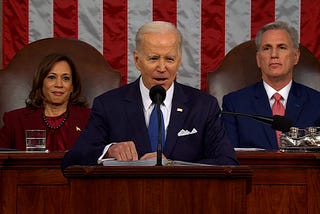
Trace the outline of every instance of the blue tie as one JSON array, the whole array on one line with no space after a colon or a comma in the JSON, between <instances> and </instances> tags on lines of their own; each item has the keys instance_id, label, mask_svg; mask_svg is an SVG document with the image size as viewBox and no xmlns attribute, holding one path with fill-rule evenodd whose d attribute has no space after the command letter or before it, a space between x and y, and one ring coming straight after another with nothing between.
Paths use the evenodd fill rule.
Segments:
<instances>
[{"instance_id":1,"label":"blue tie","mask_svg":"<svg viewBox=\"0 0 320 214\"><path fill-rule=\"evenodd\" d=\"M148 129L149 135L152 151L157 151L158 137L158 122L157 109L157 105L154 105L154 107L150 117L149 125ZM164 146L165 138L165 132L163 116L161 109L160 111L161 117L161 121L162 147Z\"/></svg>"}]
</instances>

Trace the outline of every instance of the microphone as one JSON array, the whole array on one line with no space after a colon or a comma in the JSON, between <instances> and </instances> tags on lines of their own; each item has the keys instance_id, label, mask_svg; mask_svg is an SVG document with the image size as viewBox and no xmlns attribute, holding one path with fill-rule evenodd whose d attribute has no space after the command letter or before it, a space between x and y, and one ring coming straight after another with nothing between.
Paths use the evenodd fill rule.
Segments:
<instances>
[{"instance_id":1,"label":"microphone","mask_svg":"<svg viewBox=\"0 0 320 214\"><path fill-rule=\"evenodd\" d=\"M226 114L238 116L243 116L255 119L255 120L268 124L270 124L273 129L284 132L288 132L292 126L293 125L292 120L284 116L278 115L274 115L271 117L264 116L260 115L253 115L249 114L232 112L222 111L221 114Z\"/></svg>"},{"instance_id":2,"label":"microphone","mask_svg":"<svg viewBox=\"0 0 320 214\"><path fill-rule=\"evenodd\" d=\"M158 127L158 134L157 153L157 161L156 166L162 166L162 132L161 113L160 106L163 102L166 96L166 92L164 88L163 87L159 85L156 85L152 87L149 92L149 95L153 103L155 103L157 106Z\"/></svg>"}]
</instances>

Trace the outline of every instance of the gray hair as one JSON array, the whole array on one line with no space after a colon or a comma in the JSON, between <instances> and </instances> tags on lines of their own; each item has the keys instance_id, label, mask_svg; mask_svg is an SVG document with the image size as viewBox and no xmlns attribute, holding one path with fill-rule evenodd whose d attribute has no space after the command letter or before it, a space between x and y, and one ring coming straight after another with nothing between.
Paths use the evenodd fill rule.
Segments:
<instances>
[{"instance_id":1,"label":"gray hair","mask_svg":"<svg viewBox=\"0 0 320 214\"><path fill-rule=\"evenodd\" d=\"M136 50L139 51L141 50L141 46L143 38L143 35L149 33L162 33L173 32L177 34L178 40L178 45L179 51L181 54L182 44L182 37L181 32L177 29L175 25L169 22L161 21L152 21L154 22L150 22L141 26L138 31L137 31L135 40L136 42Z\"/></svg>"},{"instance_id":2,"label":"gray hair","mask_svg":"<svg viewBox=\"0 0 320 214\"><path fill-rule=\"evenodd\" d=\"M297 30L293 27L289 26L287 23L280 21L277 21L267 24L261 28L257 34L255 39L256 49L258 50L261 44L261 40L263 33L269 30L277 29L280 30L285 30L288 32L293 45L294 49L298 49L299 47L299 38Z\"/></svg>"}]
</instances>

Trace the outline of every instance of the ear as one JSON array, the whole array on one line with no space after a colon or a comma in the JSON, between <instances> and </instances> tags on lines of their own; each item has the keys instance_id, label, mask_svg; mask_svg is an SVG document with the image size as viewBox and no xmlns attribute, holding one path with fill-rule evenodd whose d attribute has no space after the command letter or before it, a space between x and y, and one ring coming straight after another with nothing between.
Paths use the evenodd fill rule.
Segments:
<instances>
[{"instance_id":1,"label":"ear","mask_svg":"<svg viewBox=\"0 0 320 214\"><path fill-rule=\"evenodd\" d=\"M301 54L300 49L297 49L294 54L295 54L295 61L294 65L297 65L299 61L300 55Z\"/></svg>"},{"instance_id":2,"label":"ear","mask_svg":"<svg viewBox=\"0 0 320 214\"><path fill-rule=\"evenodd\" d=\"M259 54L257 50L256 55L256 61L259 68L261 67L260 64Z\"/></svg>"},{"instance_id":3,"label":"ear","mask_svg":"<svg viewBox=\"0 0 320 214\"><path fill-rule=\"evenodd\" d=\"M136 49L133 53L134 61L135 65L138 70L140 70L139 55L137 50Z\"/></svg>"}]
</instances>

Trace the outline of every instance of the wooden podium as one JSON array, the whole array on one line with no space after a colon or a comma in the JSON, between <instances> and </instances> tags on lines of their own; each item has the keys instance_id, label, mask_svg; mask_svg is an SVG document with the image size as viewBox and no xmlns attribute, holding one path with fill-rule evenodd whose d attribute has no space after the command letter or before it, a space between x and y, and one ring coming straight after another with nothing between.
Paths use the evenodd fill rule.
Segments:
<instances>
[{"instance_id":1,"label":"wooden podium","mask_svg":"<svg viewBox=\"0 0 320 214\"><path fill-rule=\"evenodd\" d=\"M320 153L292 153L270 152L265 151L257 152L237 152L238 159L241 165L246 165L253 169L252 184L252 190L248 197L247 212L249 214L263 213L268 214L280 213L287 214L316 214L320 213Z\"/></svg>"},{"instance_id":2,"label":"wooden podium","mask_svg":"<svg viewBox=\"0 0 320 214\"><path fill-rule=\"evenodd\" d=\"M69 213L69 187L68 180L62 175L60 164L65 153L39 153L17 152L0 152L0 214L24 214L28 213L37 214L47 213L46 214Z\"/></svg>"},{"instance_id":3,"label":"wooden podium","mask_svg":"<svg viewBox=\"0 0 320 214\"><path fill-rule=\"evenodd\" d=\"M207 210L214 210L214 213L240 213L246 208L248 213L291 213L301 213L316 214L320 213L320 153L291 153L269 152L236 152L241 165L236 167L221 166L203 167L196 166L180 167L97 167L77 166L68 168L65 172L66 177L62 174L60 166L64 153L0 152L0 214L22 213L45 214L56 213L85 213L91 206L93 210L98 206L107 213L126 211L145 209L163 213L167 210L174 210L178 213L211 213ZM79 202L85 200L83 204Z\"/></svg>"},{"instance_id":4,"label":"wooden podium","mask_svg":"<svg viewBox=\"0 0 320 214\"><path fill-rule=\"evenodd\" d=\"M66 169L64 175L70 180L70 213L78 214L81 213L137 213L141 214L158 213L222 213L246 213L246 201L250 188L251 170L245 166L140 166L73 166Z\"/></svg>"}]
</instances>

